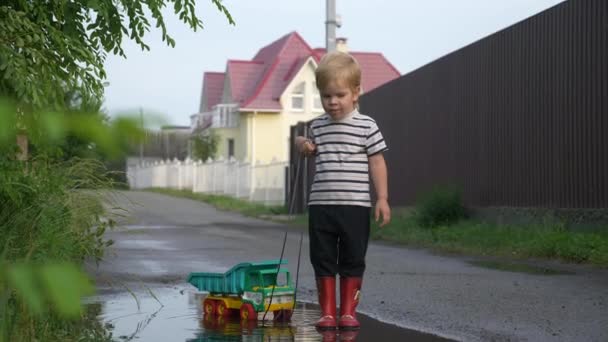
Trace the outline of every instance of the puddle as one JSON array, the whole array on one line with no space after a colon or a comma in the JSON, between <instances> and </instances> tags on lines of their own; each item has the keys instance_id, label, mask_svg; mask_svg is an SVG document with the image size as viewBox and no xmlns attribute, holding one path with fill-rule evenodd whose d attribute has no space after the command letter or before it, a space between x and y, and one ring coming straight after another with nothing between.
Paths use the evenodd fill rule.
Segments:
<instances>
[{"instance_id":1,"label":"puddle","mask_svg":"<svg viewBox=\"0 0 608 342\"><path fill-rule=\"evenodd\" d=\"M168 246L168 243L164 241L153 240L149 240L137 239L139 240L131 239L122 239L114 243L117 247L130 249L142 249L146 250L153 249L167 251L172 251L176 250L175 248Z\"/></svg>"},{"instance_id":2,"label":"puddle","mask_svg":"<svg viewBox=\"0 0 608 342\"><path fill-rule=\"evenodd\" d=\"M133 295L126 293L106 295L91 298L86 302L101 304L101 313L98 317L103 324L110 329L115 341L144 341L148 342L165 341L184 341L188 342L217 341L335 341L445 341L449 340L383 323L360 314L358 316L363 327L357 332L326 332L322 334L315 329L314 324L320 315L318 304L297 303L291 322L285 323L273 322L270 311L263 322L261 313L257 322L241 322L238 317L221 318L203 315L202 302L206 295L184 287L158 289L149 291L137 291Z\"/></svg>"},{"instance_id":3,"label":"puddle","mask_svg":"<svg viewBox=\"0 0 608 342\"><path fill-rule=\"evenodd\" d=\"M528 264L510 262L490 261L472 261L468 264L485 268L498 270L503 271L515 272L522 273L540 275L567 275L572 273L543 267L527 265Z\"/></svg>"},{"instance_id":4,"label":"puddle","mask_svg":"<svg viewBox=\"0 0 608 342\"><path fill-rule=\"evenodd\" d=\"M123 232L126 231L135 231L154 230L162 230L170 228L176 228L176 226L151 225L120 225L118 232L119 231Z\"/></svg>"},{"instance_id":5,"label":"puddle","mask_svg":"<svg viewBox=\"0 0 608 342\"><path fill-rule=\"evenodd\" d=\"M148 273L157 274L155 275L161 274L165 274L167 273L167 269L163 267L162 266L160 262L151 260L140 260L139 262L140 266L144 268Z\"/></svg>"}]
</instances>

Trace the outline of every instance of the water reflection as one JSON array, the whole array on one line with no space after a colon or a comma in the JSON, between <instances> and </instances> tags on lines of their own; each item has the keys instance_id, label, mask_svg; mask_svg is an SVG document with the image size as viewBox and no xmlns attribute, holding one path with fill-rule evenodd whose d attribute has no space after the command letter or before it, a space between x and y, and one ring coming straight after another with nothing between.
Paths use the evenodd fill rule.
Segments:
<instances>
[{"instance_id":1,"label":"water reflection","mask_svg":"<svg viewBox=\"0 0 608 342\"><path fill-rule=\"evenodd\" d=\"M200 321L201 327L201 331L196 334L195 338L189 339L186 342L221 341L241 341L245 342L252 341L276 342L309 341L335 342L342 341L355 341L359 331L318 331L313 327L314 317L319 314L318 310L312 309L306 309L306 304L298 304L291 323L282 323L266 321L243 321L233 317L229 318L210 316L206 316Z\"/></svg>"},{"instance_id":2,"label":"water reflection","mask_svg":"<svg viewBox=\"0 0 608 342\"><path fill-rule=\"evenodd\" d=\"M297 327L293 327L287 324L265 322L265 324L252 321L242 321L237 318L229 318L206 316L201 321L201 330L197 333L195 338L186 340L190 342L216 341L295 341Z\"/></svg>"},{"instance_id":3,"label":"water reflection","mask_svg":"<svg viewBox=\"0 0 608 342\"><path fill-rule=\"evenodd\" d=\"M176 288L151 291L135 291L135 297L128 293L102 296L90 301L103 304L103 311L99 319L113 327L113 335L122 341L136 340L149 342L162 341L186 341L190 342L209 341L304 341L325 341L329 342L346 341L355 341L356 333L318 332L313 325L320 314L318 306L299 302L294 311L291 322L273 322L273 315L270 311L264 321L263 313L259 313L258 321L241 321L237 315L233 317L204 316L202 303L207 295L191 291Z\"/></svg>"}]
</instances>

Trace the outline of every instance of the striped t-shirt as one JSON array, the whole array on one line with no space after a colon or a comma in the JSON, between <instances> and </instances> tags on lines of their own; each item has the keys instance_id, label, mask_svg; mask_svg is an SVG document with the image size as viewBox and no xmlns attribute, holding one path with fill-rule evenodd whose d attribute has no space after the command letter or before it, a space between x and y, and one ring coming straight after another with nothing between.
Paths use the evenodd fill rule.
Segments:
<instances>
[{"instance_id":1,"label":"striped t-shirt","mask_svg":"<svg viewBox=\"0 0 608 342\"><path fill-rule=\"evenodd\" d=\"M369 176L368 157L387 150L387 146L375 121L368 116L358 113L356 110L341 120L334 120L326 113L311 122L309 137L316 146L316 171L309 198L309 205L353 205L371 207L369 191Z\"/></svg>"}]
</instances>

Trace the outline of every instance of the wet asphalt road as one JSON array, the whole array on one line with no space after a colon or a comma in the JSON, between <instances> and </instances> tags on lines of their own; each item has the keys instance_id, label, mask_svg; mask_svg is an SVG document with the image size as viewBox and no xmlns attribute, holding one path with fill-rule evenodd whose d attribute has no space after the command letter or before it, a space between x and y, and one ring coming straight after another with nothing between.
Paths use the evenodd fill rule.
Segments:
<instances>
[{"instance_id":1,"label":"wet asphalt road","mask_svg":"<svg viewBox=\"0 0 608 342\"><path fill-rule=\"evenodd\" d=\"M426 251L372 243L368 249L367 265L359 311L386 323L464 341L608 341L608 271L590 267L543 262L544 266L570 272L564 275L534 275L485 269L470 264L473 258L435 255ZM203 203L146 192L122 192L114 197L117 205L128 210L128 215L119 219L120 227L106 236L116 241L103 263L91 270L103 292L123 283L169 284L183 284L188 274L194 271L223 272L237 262L279 258L285 230L288 233L285 255L295 278L301 229L219 211ZM315 302L314 278L308 257L308 243L304 233L299 282L298 300Z\"/></svg>"}]
</instances>

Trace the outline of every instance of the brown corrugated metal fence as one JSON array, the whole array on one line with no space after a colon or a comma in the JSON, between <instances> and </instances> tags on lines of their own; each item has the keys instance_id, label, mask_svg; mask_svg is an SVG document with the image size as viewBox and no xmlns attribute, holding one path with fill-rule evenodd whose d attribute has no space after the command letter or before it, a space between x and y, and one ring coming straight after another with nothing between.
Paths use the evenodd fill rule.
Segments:
<instances>
[{"instance_id":1,"label":"brown corrugated metal fence","mask_svg":"<svg viewBox=\"0 0 608 342\"><path fill-rule=\"evenodd\" d=\"M568 208L608 208L608 140L605 136L608 132L608 2L604 0L570 0L455 52L363 96L361 103L362 112L375 117L392 150L385 155L389 164L391 197L395 204L411 204L419 193L436 184L455 184L461 186L467 204L475 206L502 206Z\"/></svg>"}]
</instances>

